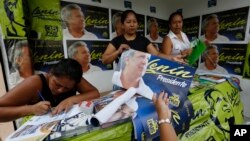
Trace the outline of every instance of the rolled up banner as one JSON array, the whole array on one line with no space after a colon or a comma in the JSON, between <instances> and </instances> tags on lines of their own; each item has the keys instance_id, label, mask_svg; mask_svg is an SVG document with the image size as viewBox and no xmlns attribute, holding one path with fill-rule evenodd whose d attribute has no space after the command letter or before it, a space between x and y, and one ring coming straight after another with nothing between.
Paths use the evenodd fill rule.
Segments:
<instances>
[{"instance_id":1,"label":"rolled up banner","mask_svg":"<svg viewBox=\"0 0 250 141\"><path fill-rule=\"evenodd\" d=\"M91 118L90 123L94 126L99 126L99 125L104 123L107 122L110 117L118 110L120 106L130 100L136 93L136 89L133 87L130 88L123 94L117 98L115 99L105 107L97 113Z\"/></svg>"}]
</instances>

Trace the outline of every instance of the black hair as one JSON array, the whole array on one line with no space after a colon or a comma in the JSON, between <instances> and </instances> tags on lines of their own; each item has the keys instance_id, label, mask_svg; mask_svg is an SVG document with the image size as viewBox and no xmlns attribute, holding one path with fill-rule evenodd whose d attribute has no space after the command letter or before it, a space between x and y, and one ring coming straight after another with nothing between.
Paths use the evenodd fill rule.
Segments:
<instances>
[{"instance_id":1,"label":"black hair","mask_svg":"<svg viewBox=\"0 0 250 141\"><path fill-rule=\"evenodd\" d=\"M127 10L123 12L121 16L121 23L124 24L126 17L127 19L128 14L132 13L132 14L136 15L135 16L138 23L138 17L136 13L134 12L136 11L131 10Z\"/></svg>"},{"instance_id":2,"label":"black hair","mask_svg":"<svg viewBox=\"0 0 250 141\"><path fill-rule=\"evenodd\" d=\"M169 16L168 24L169 23L170 24L174 17L174 16L178 15L181 16L181 17L183 21L183 16L181 12L175 12L173 13Z\"/></svg>"},{"instance_id":3,"label":"black hair","mask_svg":"<svg viewBox=\"0 0 250 141\"><path fill-rule=\"evenodd\" d=\"M57 77L60 77L65 76L74 81L77 83L79 83L81 81L82 77L82 73L83 73L81 65L75 60L71 59L64 59L62 60L58 63L53 66L50 71L51 74Z\"/></svg>"}]
</instances>

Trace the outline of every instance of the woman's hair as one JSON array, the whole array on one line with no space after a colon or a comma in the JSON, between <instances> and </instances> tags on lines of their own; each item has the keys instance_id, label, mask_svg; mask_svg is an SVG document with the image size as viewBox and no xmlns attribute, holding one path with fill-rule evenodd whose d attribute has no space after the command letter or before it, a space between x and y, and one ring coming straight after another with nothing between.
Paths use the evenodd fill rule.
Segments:
<instances>
[{"instance_id":1,"label":"woman's hair","mask_svg":"<svg viewBox=\"0 0 250 141\"><path fill-rule=\"evenodd\" d=\"M170 24L174 17L174 16L179 15L182 19L183 21L183 16L181 12L176 12L172 13L169 17L169 21L168 19L169 24Z\"/></svg>"},{"instance_id":2,"label":"woman's hair","mask_svg":"<svg viewBox=\"0 0 250 141\"><path fill-rule=\"evenodd\" d=\"M134 14L137 21L138 23L138 17L136 13L132 10L127 10L123 12L121 16L121 22L124 24L126 17L127 19L128 14L132 13L133 14Z\"/></svg>"},{"instance_id":3,"label":"woman's hair","mask_svg":"<svg viewBox=\"0 0 250 141\"><path fill-rule=\"evenodd\" d=\"M60 77L65 76L74 81L77 83L79 83L81 81L82 77L82 73L83 73L81 65L75 60L71 59L64 59L62 60L58 63L53 66L50 71L51 74L57 77Z\"/></svg>"}]
</instances>

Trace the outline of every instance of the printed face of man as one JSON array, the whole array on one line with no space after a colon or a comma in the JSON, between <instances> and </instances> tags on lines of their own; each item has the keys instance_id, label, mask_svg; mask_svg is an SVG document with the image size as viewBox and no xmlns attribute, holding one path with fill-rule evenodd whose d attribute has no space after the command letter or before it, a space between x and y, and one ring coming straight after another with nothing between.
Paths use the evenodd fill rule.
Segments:
<instances>
[{"instance_id":1,"label":"printed face of man","mask_svg":"<svg viewBox=\"0 0 250 141\"><path fill-rule=\"evenodd\" d=\"M74 56L74 59L78 61L81 65L85 65L89 64L90 60L91 62L91 57L89 51L89 49L88 48L83 46L79 46L78 48L77 46L77 52Z\"/></svg>"},{"instance_id":2,"label":"printed face of man","mask_svg":"<svg viewBox=\"0 0 250 141\"><path fill-rule=\"evenodd\" d=\"M206 57L206 61L207 60L213 63L213 64L217 64L219 60L219 54L217 50L218 49L213 48L208 51L208 56Z\"/></svg>"},{"instance_id":3,"label":"printed face of man","mask_svg":"<svg viewBox=\"0 0 250 141\"><path fill-rule=\"evenodd\" d=\"M156 23L154 22L153 22L150 27L150 32L153 34L157 34L158 30L158 27Z\"/></svg>"},{"instance_id":4,"label":"printed face of man","mask_svg":"<svg viewBox=\"0 0 250 141\"><path fill-rule=\"evenodd\" d=\"M171 31L175 33L176 34L181 32L182 30L183 23L182 18L180 15L175 15L172 20L170 24L170 27Z\"/></svg>"},{"instance_id":5,"label":"printed face of man","mask_svg":"<svg viewBox=\"0 0 250 141\"><path fill-rule=\"evenodd\" d=\"M119 36L123 34L123 29L121 21L117 21L115 27L115 31L116 29L117 36Z\"/></svg>"},{"instance_id":6,"label":"printed face of man","mask_svg":"<svg viewBox=\"0 0 250 141\"><path fill-rule=\"evenodd\" d=\"M31 55L29 51L29 47L27 46L26 46L22 48L22 54L21 56L17 58L17 62L19 67L19 71L25 72L31 74L33 74L33 70L32 66Z\"/></svg>"},{"instance_id":7,"label":"printed face of man","mask_svg":"<svg viewBox=\"0 0 250 141\"><path fill-rule=\"evenodd\" d=\"M81 29L85 27L85 21L84 17L85 18L83 13L81 13L83 12L77 9L73 9L71 12L71 16L68 21L69 26L76 28Z\"/></svg>"},{"instance_id":8,"label":"printed face of man","mask_svg":"<svg viewBox=\"0 0 250 141\"><path fill-rule=\"evenodd\" d=\"M219 29L219 20L217 18L213 18L209 20L205 30L206 30L206 33L211 33L215 34L218 33Z\"/></svg>"},{"instance_id":9,"label":"printed face of man","mask_svg":"<svg viewBox=\"0 0 250 141\"><path fill-rule=\"evenodd\" d=\"M125 32L128 34L131 34L132 35L136 33L137 32L138 24L137 20L134 14L133 13L129 13L126 18L123 24Z\"/></svg>"},{"instance_id":10,"label":"printed face of man","mask_svg":"<svg viewBox=\"0 0 250 141\"><path fill-rule=\"evenodd\" d=\"M127 62L126 67L127 67L132 70L130 71L133 72L136 76L141 77L145 74L148 62L148 55L145 53L136 51L133 57L129 58Z\"/></svg>"}]
</instances>

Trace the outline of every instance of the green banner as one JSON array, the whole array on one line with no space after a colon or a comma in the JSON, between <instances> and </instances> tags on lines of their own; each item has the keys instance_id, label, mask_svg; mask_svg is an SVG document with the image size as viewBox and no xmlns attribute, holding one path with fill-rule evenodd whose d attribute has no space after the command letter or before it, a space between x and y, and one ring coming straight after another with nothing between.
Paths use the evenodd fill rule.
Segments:
<instances>
[{"instance_id":1,"label":"green banner","mask_svg":"<svg viewBox=\"0 0 250 141\"><path fill-rule=\"evenodd\" d=\"M28 0L29 13L27 13L29 18L30 28L31 28L29 32L29 37L32 38L44 40L62 40L62 28L60 14L60 0L53 0L53 2L50 0Z\"/></svg>"}]
</instances>

